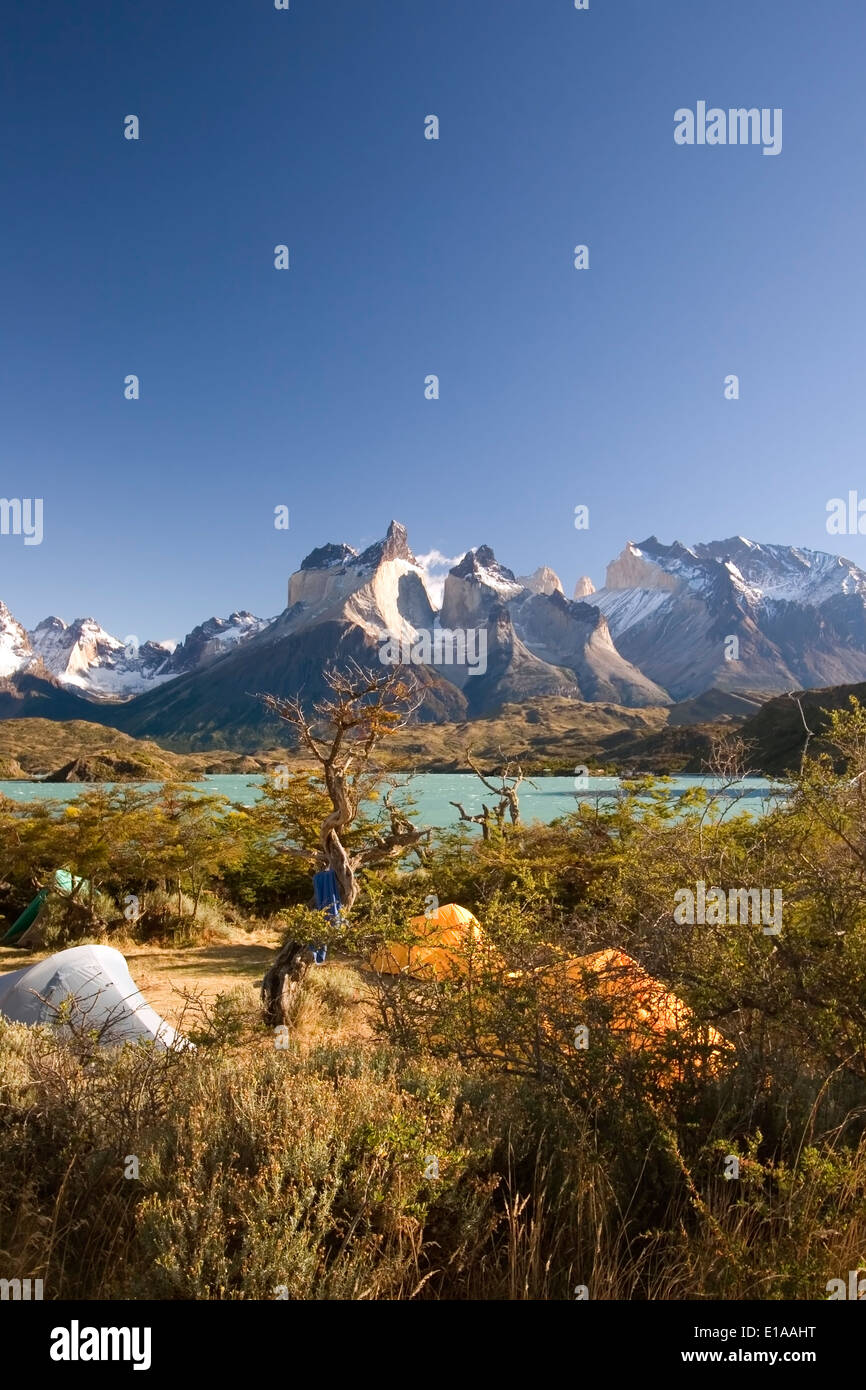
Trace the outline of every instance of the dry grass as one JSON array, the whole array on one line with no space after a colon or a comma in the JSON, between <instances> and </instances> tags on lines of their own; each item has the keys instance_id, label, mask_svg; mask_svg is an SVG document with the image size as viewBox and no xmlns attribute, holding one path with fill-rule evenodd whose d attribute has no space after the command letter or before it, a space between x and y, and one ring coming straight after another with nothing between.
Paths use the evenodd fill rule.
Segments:
<instances>
[{"instance_id":1,"label":"dry grass","mask_svg":"<svg viewBox=\"0 0 866 1390\"><path fill-rule=\"evenodd\" d=\"M534 1081L404 1053L375 1039L371 976L350 959L331 952L326 965L310 967L288 1046L281 1050L258 1016L258 983L279 941L278 932L260 929L235 942L173 949L117 941L149 1003L197 1043L195 1054L97 1048L36 1029L0 1025L0 1274L44 1279L47 1298L270 1299L282 1285L296 1299L569 1299L585 1284L592 1299L822 1299L826 1282L862 1265L866 1251L866 1144L842 1144L842 1132L792 1137L787 1163L762 1162L746 1154L739 1183L719 1177L720 1156L733 1142L717 1128L722 1094L712 1081L683 1116L633 1091L616 1098L603 1086L577 1107ZM700 1152L691 1141L701 1115L715 1116L713 1144ZM3 950L0 970L33 962L36 954ZM139 1178L123 1177L129 1154L139 1158ZM439 1177L426 1177L430 1155L437 1157Z\"/></svg>"},{"instance_id":2,"label":"dry grass","mask_svg":"<svg viewBox=\"0 0 866 1390\"><path fill-rule=\"evenodd\" d=\"M828 1143L818 1162L805 1152L796 1172L763 1173L756 1167L740 1188L688 1171L656 1132L637 1180L623 1186L616 1151L635 1136L606 1137L598 1121L549 1106L534 1087L351 1043L276 1049L263 1033L253 1039L224 1011L221 1025L195 1054L89 1048L34 1029L0 1025L0 1267L5 1278L43 1278L46 1298L271 1299L282 1285L293 1299L571 1299L579 1283L596 1299L821 1298L826 1281L858 1266L866 1239L866 1152L848 1153ZM306 1025L314 1031L341 1026L353 1003L352 973L339 963L315 977ZM138 1159L138 1176L126 1176L131 1155Z\"/></svg>"}]
</instances>

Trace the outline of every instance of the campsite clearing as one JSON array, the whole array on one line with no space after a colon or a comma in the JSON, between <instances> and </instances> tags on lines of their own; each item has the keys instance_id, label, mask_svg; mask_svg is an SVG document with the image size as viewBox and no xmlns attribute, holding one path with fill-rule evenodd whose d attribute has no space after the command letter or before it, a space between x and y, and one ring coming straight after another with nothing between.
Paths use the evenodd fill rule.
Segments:
<instances>
[{"instance_id":1,"label":"campsite clearing","mask_svg":"<svg viewBox=\"0 0 866 1390\"><path fill-rule=\"evenodd\" d=\"M150 1006L173 1027L183 1031L185 1017L189 1023L191 995L201 1000L202 1006L211 1007L220 995L233 994L253 1015L258 1013L260 982L281 942L280 932L263 929L248 934L241 942L183 947L147 946L118 943L128 965L131 976ZM350 1037L360 1040L373 1036L366 1017L371 1000L361 972L347 959L333 954L325 966L313 968L294 1035L302 1042ZM0 974L33 965L53 953L48 950L28 952L0 947Z\"/></svg>"}]
</instances>

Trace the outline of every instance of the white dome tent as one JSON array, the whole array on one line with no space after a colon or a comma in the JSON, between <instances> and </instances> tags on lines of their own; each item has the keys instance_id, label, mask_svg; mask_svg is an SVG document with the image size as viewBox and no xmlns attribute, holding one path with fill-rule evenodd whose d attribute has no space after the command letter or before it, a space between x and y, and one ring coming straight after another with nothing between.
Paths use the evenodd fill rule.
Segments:
<instances>
[{"instance_id":1,"label":"white dome tent","mask_svg":"<svg viewBox=\"0 0 866 1390\"><path fill-rule=\"evenodd\" d=\"M0 1016L12 1022L55 1025L62 1029L94 1031L103 1044L122 1044L126 1042L151 1042L160 1047L192 1046L147 1004L131 977L125 958L114 948L102 945L82 945L59 952L32 966L0 976Z\"/></svg>"}]
</instances>

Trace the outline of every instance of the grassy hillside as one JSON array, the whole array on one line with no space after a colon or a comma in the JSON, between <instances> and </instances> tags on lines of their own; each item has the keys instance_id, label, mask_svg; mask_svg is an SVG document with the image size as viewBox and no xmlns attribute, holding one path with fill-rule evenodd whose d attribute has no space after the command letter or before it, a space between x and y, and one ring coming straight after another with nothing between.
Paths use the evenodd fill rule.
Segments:
<instances>
[{"instance_id":1,"label":"grassy hillside","mask_svg":"<svg viewBox=\"0 0 866 1390\"><path fill-rule=\"evenodd\" d=\"M73 763L78 763L63 780L137 780L156 781L198 778L209 773L241 773L263 771L270 762L279 761L279 753L253 758L233 752L180 755L169 751L150 741L136 739L102 725L81 720L56 721L40 717L0 720L0 772L5 778L53 776Z\"/></svg>"},{"instance_id":2,"label":"grassy hillside","mask_svg":"<svg viewBox=\"0 0 866 1390\"><path fill-rule=\"evenodd\" d=\"M384 762L389 769L443 772L467 771L466 749L487 764L506 759L520 762L527 772L570 774L577 765L623 772L700 773L713 735L758 708L756 701L709 691L705 697L676 706L635 709L607 703L589 703L561 697L547 697L506 705L494 714L471 721L414 724L391 739ZM252 754L218 748L203 752L180 752L149 739L137 738L99 723L79 719L13 718L0 720L0 777L49 777L53 780L112 781L195 779L207 774L257 773L279 763L304 761L280 743L281 726L275 723L273 744Z\"/></svg>"},{"instance_id":3,"label":"grassy hillside","mask_svg":"<svg viewBox=\"0 0 866 1390\"><path fill-rule=\"evenodd\" d=\"M467 750L487 764L504 758L520 762L527 772L570 774L577 765L625 771L640 770L667 772L700 771L709 743L710 725L667 727L670 713L666 708L633 709L554 697L505 706L494 715L469 722L414 725L394 737L383 760L388 769L445 772L468 770ZM58 721L36 717L0 720L0 777L8 779L42 777L59 781L150 781L196 779L208 774L258 773L280 762L301 763L304 759L278 745L251 755L225 750L181 754L150 740L138 739L105 726L81 720Z\"/></svg>"},{"instance_id":4,"label":"grassy hillside","mask_svg":"<svg viewBox=\"0 0 866 1390\"><path fill-rule=\"evenodd\" d=\"M466 749L486 762L504 758L520 762L530 771L572 772L575 765L607 760L605 741L626 731L633 738L658 731L667 722L666 708L628 709L612 704L592 704L559 697L546 697L519 704L507 704L492 715L469 722L417 726L404 730L388 742L389 765L395 767L416 767L434 771L467 770Z\"/></svg>"},{"instance_id":5,"label":"grassy hillside","mask_svg":"<svg viewBox=\"0 0 866 1390\"><path fill-rule=\"evenodd\" d=\"M618 772L649 771L661 774L700 773L708 755L712 737L739 721L758 704L737 697L714 700L709 697L680 706L633 709L613 704L589 703L554 696L505 706L495 714L469 722L428 725L404 730L388 744L389 766L444 772L467 770L466 749L487 764L504 758L520 762L526 772L570 774L578 764Z\"/></svg>"}]
</instances>

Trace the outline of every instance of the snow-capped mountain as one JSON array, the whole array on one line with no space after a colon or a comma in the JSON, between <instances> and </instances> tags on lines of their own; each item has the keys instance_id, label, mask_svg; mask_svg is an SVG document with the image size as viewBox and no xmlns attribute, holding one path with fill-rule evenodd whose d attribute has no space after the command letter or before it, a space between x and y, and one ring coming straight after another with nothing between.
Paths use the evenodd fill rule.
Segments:
<instances>
[{"instance_id":1,"label":"snow-capped mountain","mask_svg":"<svg viewBox=\"0 0 866 1390\"><path fill-rule=\"evenodd\" d=\"M489 647L499 656L499 676L494 683L489 672L483 684L472 678L463 689L477 702L482 695L484 709L532 694L553 694L638 706L669 704L667 692L621 656L612 639L605 616L591 604L566 600L559 577L547 567L535 572L530 583L516 578L512 571L499 563L488 546L470 551L445 579L441 624L447 628L487 627Z\"/></svg>"},{"instance_id":2,"label":"snow-capped mountain","mask_svg":"<svg viewBox=\"0 0 866 1390\"><path fill-rule=\"evenodd\" d=\"M413 644L427 633L465 631L484 636L484 665L454 665L431 648L429 663L415 669L426 690L420 718L462 720L492 712L504 704L547 695L645 708L700 697L707 691L769 693L866 681L866 572L837 555L736 537L688 546L652 538L627 545L610 565L602 589L584 575L568 600L558 575L545 564L522 579L500 562L488 545L477 546L450 567L438 606L403 526L394 520L382 540L360 551L345 543L328 542L312 550L289 579L287 609L270 621L242 611L199 624L180 644L122 642L90 619L48 618L29 634L0 603L0 680L19 712L28 690L46 714L51 702L45 679L61 688L55 717L92 717L93 701L101 703L100 719L136 735L179 739L189 746L256 745L281 736L254 696L260 690L298 696L311 705L326 692L325 672L348 658L377 668L384 643Z\"/></svg>"},{"instance_id":3,"label":"snow-capped mountain","mask_svg":"<svg viewBox=\"0 0 866 1390\"><path fill-rule=\"evenodd\" d=\"M248 639L268 626L271 620L261 619L246 611L235 611L227 618L212 617L192 630L181 643L174 647L159 674L164 670L168 678L208 665L235 648L244 644Z\"/></svg>"},{"instance_id":4,"label":"snow-capped mountain","mask_svg":"<svg viewBox=\"0 0 866 1390\"><path fill-rule=\"evenodd\" d=\"M179 645L149 641L140 643L133 637L120 641L92 618L80 618L69 624L57 616L49 616L28 633L4 605L0 602L0 680L27 672L50 677L59 685L95 700L124 700L169 681L183 673L206 666L269 624L246 612L235 612L227 618L211 618L193 630Z\"/></svg>"},{"instance_id":5,"label":"snow-capped mountain","mask_svg":"<svg viewBox=\"0 0 866 1390\"><path fill-rule=\"evenodd\" d=\"M785 602L799 602L816 607L837 595L853 595L866 596L866 574L845 558L827 553L780 545L763 545L738 536L727 540L695 545L693 549L697 558L706 558L732 566L749 586L766 601Z\"/></svg>"},{"instance_id":6,"label":"snow-capped mountain","mask_svg":"<svg viewBox=\"0 0 866 1390\"><path fill-rule=\"evenodd\" d=\"M666 546L653 537L636 545L630 542L608 568L605 586L592 595L592 603L605 614L618 651L678 699L690 698L712 687L728 690L779 691L866 680L866 574L846 559L821 552L776 545L761 545L740 536L689 548L678 542Z\"/></svg>"},{"instance_id":7,"label":"snow-capped mountain","mask_svg":"<svg viewBox=\"0 0 866 1390\"><path fill-rule=\"evenodd\" d=\"M150 642L139 645L135 640L124 643L107 632L92 618L77 619L69 625L57 616L49 616L28 634L33 656L61 685L81 690L93 698L123 698L138 693L155 681L170 679L171 674L167 667L173 651L169 645Z\"/></svg>"}]
</instances>

